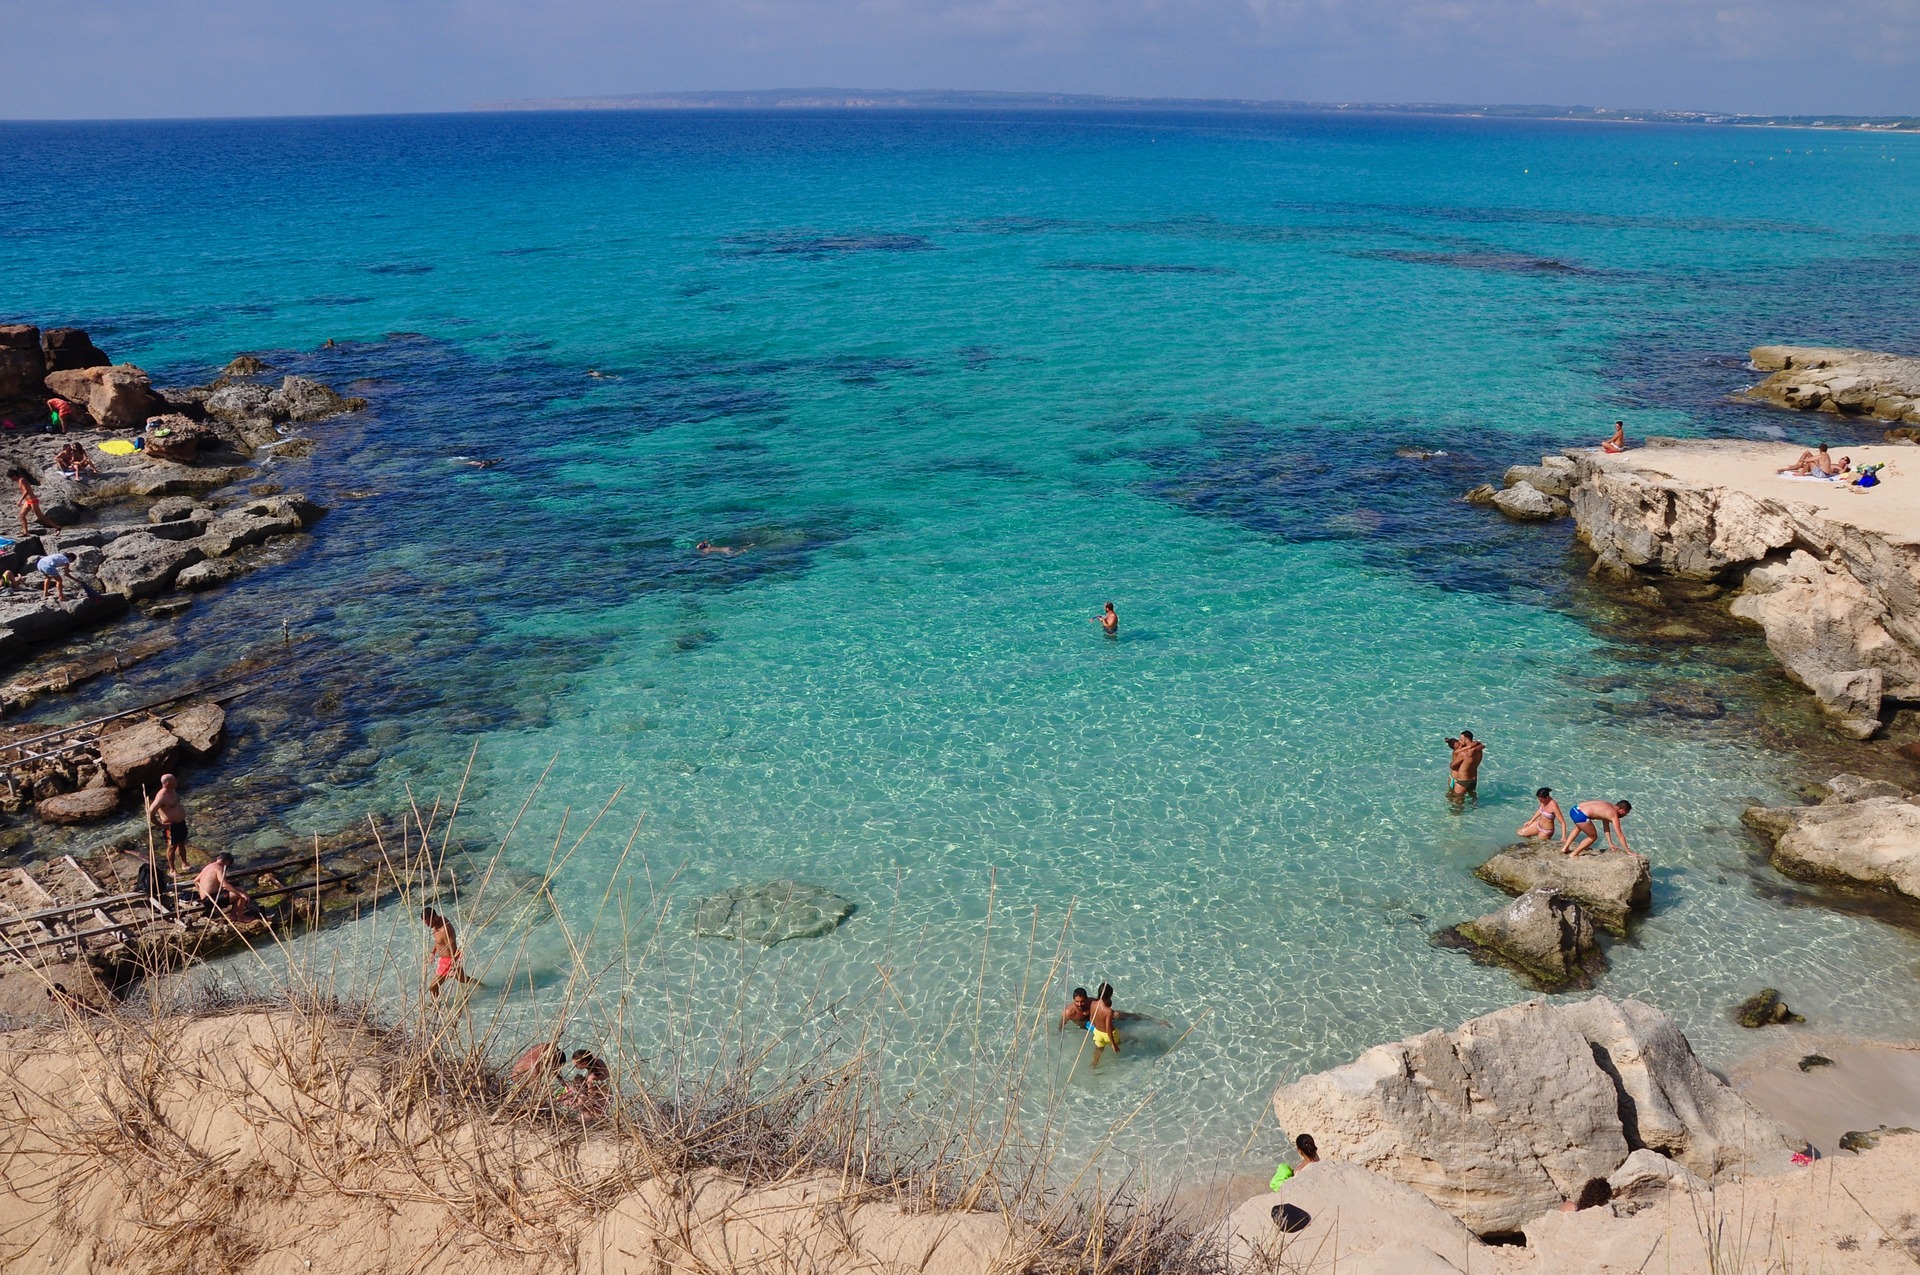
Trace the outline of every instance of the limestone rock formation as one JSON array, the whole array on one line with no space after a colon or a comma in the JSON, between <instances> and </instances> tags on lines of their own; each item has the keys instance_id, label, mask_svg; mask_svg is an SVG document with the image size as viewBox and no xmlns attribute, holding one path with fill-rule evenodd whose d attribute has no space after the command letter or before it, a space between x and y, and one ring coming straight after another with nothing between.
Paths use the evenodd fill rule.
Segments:
<instances>
[{"instance_id":1,"label":"limestone rock formation","mask_svg":"<svg viewBox=\"0 0 1920 1275\"><path fill-rule=\"evenodd\" d=\"M1833 796L1825 804L1797 807L1749 807L1742 819L1770 842L1773 866L1789 876L1818 881L1835 881L1888 890L1920 901L1920 807L1903 795L1876 795L1847 800L1842 794L1862 791L1857 777L1839 776L1829 786Z\"/></svg>"},{"instance_id":2,"label":"limestone rock formation","mask_svg":"<svg viewBox=\"0 0 1920 1275\"><path fill-rule=\"evenodd\" d=\"M38 396L46 370L39 329L29 325L9 324L0 326L0 401L21 397Z\"/></svg>"},{"instance_id":3,"label":"limestone rock formation","mask_svg":"<svg viewBox=\"0 0 1920 1275\"><path fill-rule=\"evenodd\" d=\"M1528 891L1506 907L1455 927L1454 932L1485 956L1515 970L1541 990L1551 991L1590 986L1594 976L1605 969L1605 958L1596 943L1592 919L1582 905L1543 886Z\"/></svg>"},{"instance_id":4,"label":"limestone rock formation","mask_svg":"<svg viewBox=\"0 0 1920 1275\"><path fill-rule=\"evenodd\" d=\"M823 936L835 930L856 908L852 902L826 889L789 880L780 880L753 886L736 887L698 901L692 923L696 935L745 941L770 946L791 939Z\"/></svg>"},{"instance_id":5,"label":"limestone rock formation","mask_svg":"<svg viewBox=\"0 0 1920 1275\"><path fill-rule=\"evenodd\" d=\"M1550 497L1565 499L1570 495L1576 480L1576 471L1573 461L1565 456L1546 456L1539 465L1517 465L1509 467L1503 477L1504 485L1510 488L1525 483Z\"/></svg>"},{"instance_id":6,"label":"limestone rock formation","mask_svg":"<svg viewBox=\"0 0 1920 1275\"><path fill-rule=\"evenodd\" d=\"M1747 392L1749 397L1790 408L1862 415L1920 424L1920 358L1856 349L1823 347L1761 346L1750 351L1754 368L1773 373Z\"/></svg>"},{"instance_id":7,"label":"limestone rock formation","mask_svg":"<svg viewBox=\"0 0 1920 1275\"><path fill-rule=\"evenodd\" d=\"M49 391L82 407L100 428L126 430L143 426L148 417L163 410L165 405L152 388L147 374L131 363L107 366L98 365L48 373L44 381Z\"/></svg>"},{"instance_id":8,"label":"limestone rock formation","mask_svg":"<svg viewBox=\"0 0 1920 1275\"><path fill-rule=\"evenodd\" d=\"M179 738L190 753L199 758L207 758L217 751L224 739L226 715L224 708L212 701L193 705L166 719L164 723L168 730Z\"/></svg>"},{"instance_id":9,"label":"limestone rock formation","mask_svg":"<svg viewBox=\"0 0 1920 1275\"><path fill-rule=\"evenodd\" d=\"M49 374L71 370L107 366L112 361L94 345L86 331L75 328L55 328L46 330L42 338L45 370Z\"/></svg>"},{"instance_id":10,"label":"limestone rock formation","mask_svg":"<svg viewBox=\"0 0 1920 1275\"><path fill-rule=\"evenodd\" d=\"M1591 915L1592 923L1616 935L1626 936L1629 915L1649 909L1651 901L1650 865L1644 857L1594 849L1574 858L1560 853L1557 842L1527 842L1508 846L1480 866L1475 873L1483 880L1511 894L1520 895L1543 888L1559 896L1580 902Z\"/></svg>"},{"instance_id":11,"label":"limestone rock formation","mask_svg":"<svg viewBox=\"0 0 1920 1275\"><path fill-rule=\"evenodd\" d=\"M1548 495L1527 482L1521 481L1496 493L1491 498L1492 505L1508 517L1524 521L1544 521L1566 516L1570 510L1567 502Z\"/></svg>"},{"instance_id":12,"label":"limestone rock formation","mask_svg":"<svg viewBox=\"0 0 1920 1275\"><path fill-rule=\"evenodd\" d=\"M180 571L206 557L206 551L194 540L174 541L144 531L118 537L105 548L97 574L103 588L131 600L155 596L171 587Z\"/></svg>"},{"instance_id":13,"label":"limestone rock formation","mask_svg":"<svg viewBox=\"0 0 1920 1275\"><path fill-rule=\"evenodd\" d=\"M205 560L186 567L175 577L175 587L183 590L198 591L216 588L246 574L250 568L246 562L230 558Z\"/></svg>"},{"instance_id":14,"label":"limestone rock formation","mask_svg":"<svg viewBox=\"0 0 1920 1275\"><path fill-rule=\"evenodd\" d=\"M83 789L46 798L36 803L35 812L44 821L55 824L68 825L97 822L114 815L122 795L116 788L102 786Z\"/></svg>"},{"instance_id":15,"label":"limestone rock formation","mask_svg":"<svg viewBox=\"0 0 1920 1275\"><path fill-rule=\"evenodd\" d=\"M206 397L202 405L207 414L217 419L234 421L269 417L271 413L270 403L272 391L263 386L251 383L238 383L218 387Z\"/></svg>"},{"instance_id":16,"label":"limestone rock formation","mask_svg":"<svg viewBox=\"0 0 1920 1275\"><path fill-rule=\"evenodd\" d=\"M100 741L101 761L112 784L117 788L137 791L157 788L159 776L169 770L181 753L182 741L157 720L137 720L110 734L104 734Z\"/></svg>"},{"instance_id":17,"label":"limestone rock formation","mask_svg":"<svg viewBox=\"0 0 1920 1275\"><path fill-rule=\"evenodd\" d=\"M364 406L364 401L347 399L326 385L308 378L289 375L283 379L282 386L269 397L269 410L274 419L301 422L317 421Z\"/></svg>"},{"instance_id":18,"label":"limestone rock formation","mask_svg":"<svg viewBox=\"0 0 1920 1275\"><path fill-rule=\"evenodd\" d=\"M1576 480L1570 502L1580 538L1599 555L1594 574L1628 581L1639 570L1697 581L1745 579L1732 614L1762 625L1769 648L1791 675L1814 692L1840 732L1861 739L1878 728L1882 698L1920 699L1920 540L1868 530L1796 498L1794 485L1781 481L1778 497L1685 481L1661 472L1655 451L1617 456L1574 452ZM1689 456L1750 463L1753 443L1687 443Z\"/></svg>"},{"instance_id":19,"label":"limestone rock formation","mask_svg":"<svg viewBox=\"0 0 1920 1275\"><path fill-rule=\"evenodd\" d=\"M1479 1234L1509 1233L1573 1195L1586 1180L1618 1170L1635 1149L1654 1148L1700 1174L1785 1160L1785 1133L1704 1069L1671 1021L1648 1005L1599 997L1559 1007L1535 1000L1471 1020L1452 1033L1435 1031L1370 1050L1352 1063L1279 1087L1272 1100L1282 1128L1312 1133L1327 1157L1356 1163L1418 1190Z\"/></svg>"},{"instance_id":20,"label":"limestone rock formation","mask_svg":"<svg viewBox=\"0 0 1920 1275\"><path fill-rule=\"evenodd\" d=\"M1744 1028L1756 1029L1768 1026L1805 1023L1804 1016L1794 1013L1775 988L1768 987L1747 998L1732 1010L1734 1021Z\"/></svg>"}]
</instances>

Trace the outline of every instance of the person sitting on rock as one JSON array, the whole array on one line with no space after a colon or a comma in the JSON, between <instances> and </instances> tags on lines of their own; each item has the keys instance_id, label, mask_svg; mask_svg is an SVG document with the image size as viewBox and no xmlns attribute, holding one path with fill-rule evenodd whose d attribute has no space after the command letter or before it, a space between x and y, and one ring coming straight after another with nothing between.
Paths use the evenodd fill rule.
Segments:
<instances>
[{"instance_id":1,"label":"person sitting on rock","mask_svg":"<svg viewBox=\"0 0 1920 1275\"><path fill-rule=\"evenodd\" d=\"M1552 796L1551 788L1541 787L1536 792L1538 806L1532 817L1517 830L1516 836L1524 841L1533 839L1552 840L1557 834L1559 823L1565 819L1564 811Z\"/></svg>"},{"instance_id":2,"label":"person sitting on rock","mask_svg":"<svg viewBox=\"0 0 1920 1275\"><path fill-rule=\"evenodd\" d=\"M1616 421L1616 428L1613 435L1599 445L1602 453L1615 454L1623 452L1628 449L1624 433L1624 421Z\"/></svg>"},{"instance_id":3,"label":"person sitting on rock","mask_svg":"<svg viewBox=\"0 0 1920 1275\"><path fill-rule=\"evenodd\" d=\"M1598 843L1600 826L1605 826L1609 844L1616 844L1623 853L1633 854L1625 838L1619 822L1632 811L1631 802L1625 799L1614 802L1595 800L1577 803L1569 813L1567 836L1561 846L1562 853L1576 858Z\"/></svg>"},{"instance_id":4,"label":"person sitting on rock","mask_svg":"<svg viewBox=\"0 0 1920 1275\"><path fill-rule=\"evenodd\" d=\"M98 476L98 471L86 454L84 449L78 442L68 442L56 456L56 466L65 477L76 480L89 476Z\"/></svg>"}]
</instances>

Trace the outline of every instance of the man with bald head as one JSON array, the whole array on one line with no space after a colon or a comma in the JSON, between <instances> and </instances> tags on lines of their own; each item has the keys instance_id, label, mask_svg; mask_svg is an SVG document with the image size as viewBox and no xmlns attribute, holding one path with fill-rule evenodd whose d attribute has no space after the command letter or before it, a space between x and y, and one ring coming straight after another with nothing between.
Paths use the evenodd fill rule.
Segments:
<instances>
[{"instance_id":1,"label":"man with bald head","mask_svg":"<svg viewBox=\"0 0 1920 1275\"><path fill-rule=\"evenodd\" d=\"M188 853L188 827L186 814L178 792L176 776L169 773L161 776L159 789L147 804L146 811L149 819L158 821L163 831L166 844L168 866L171 871L180 872L190 868Z\"/></svg>"}]
</instances>

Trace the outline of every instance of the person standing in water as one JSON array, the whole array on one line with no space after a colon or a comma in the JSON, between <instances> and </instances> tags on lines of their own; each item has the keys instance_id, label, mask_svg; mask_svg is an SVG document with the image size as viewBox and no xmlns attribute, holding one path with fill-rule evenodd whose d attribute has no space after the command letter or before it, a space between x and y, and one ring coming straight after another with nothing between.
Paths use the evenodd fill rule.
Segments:
<instances>
[{"instance_id":1,"label":"person standing in water","mask_svg":"<svg viewBox=\"0 0 1920 1275\"><path fill-rule=\"evenodd\" d=\"M1475 739L1470 730L1463 730L1457 738L1450 738L1446 741L1451 750L1450 767L1450 781L1447 794L1450 800L1463 801L1477 792L1477 776L1484 754L1484 745Z\"/></svg>"},{"instance_id":2,"label":"person standing in water","mask_svg":"<svg viewBox=\"0 0 1920 1275\"><path fill-rule=\"evenodd\" d=\"M1102 627L1104 634L1109 637L1117 637L1119 623L1114 603L1109 601L1104 604L1103 613L1092 618L1092 622L1099 623Z\"/></svg>"},{"instance_id":3,"label":"person standing in water","mask_svg":"<svg viewBox=\"0 0 1920 1275\"><path fill-rule=\"evenodd\" d=\"M1117 1029L1117 1017L1113 1005L1113 989L1111 983L1103 983L1089 1006L1089 1027L1093 1034L1094 1050L1091 1066L1094 1070L1098 1068L1103 1050L1111 1049L1117 1058L1121 1043Z\"/></svg>"},{"instance_id":4,"label":"person standing in water","mask_svg":"<svg viewBox=\"0 0 1920 1275\"><path fill-rule=\"evenodd\" d=\"M429 995L437 998L442 984L450 977L460 983L477 985L479 981L465 973L455 930L452 923L430 906L422 911L422 919L432 935L432 953L435 963L435 971L428 987Z\"/></svg>"},{"instance_id":5,"label":"person standing in water","mask_svg":"<svg viewBox=\"0 0 1920 1275\"><path fill-rule=\"evenodd\" d=\"M1064 1030L1071 1026L1085 1030L1088 1026L1092 1001L1085 987L1074 987L1069 1003L1063 1012L1057 1030Z\"/></svg>"}]
</instances>

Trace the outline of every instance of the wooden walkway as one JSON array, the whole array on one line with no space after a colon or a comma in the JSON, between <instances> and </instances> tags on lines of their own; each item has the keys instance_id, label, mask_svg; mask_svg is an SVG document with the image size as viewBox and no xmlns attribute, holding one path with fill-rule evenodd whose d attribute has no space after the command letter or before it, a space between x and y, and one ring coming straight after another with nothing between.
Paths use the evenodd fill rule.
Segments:
<instances>
[{"instance_id":1,"label":"wooden walkway","mask_svg":"<svg viewBox=\"0 0 1920 1275\"><path fill-rule=\"evenodd\" d=\"M190 878L174 883L162 883L157 890L110 891L70 855L33 867L0 870L0 963L36 966L109 957L117 948L146 946L157 940L161 947L194 954L269 927L255 912L238 925L199 898ZM275 879L264 888L247 891L271 915L289 896L332 889L356 881L359 870L329 871L322 867L318 876L304 882L282 883L280 873L297 876L316 867L310 856L230 872L230 878L245 889L247 882L272 874Z\"/></svg>"}]
</instances>

